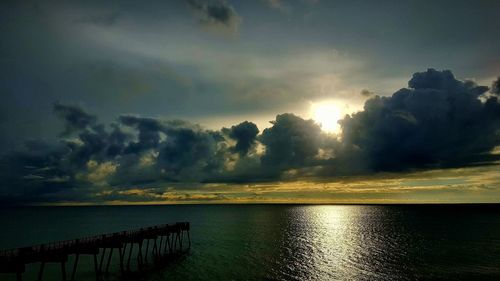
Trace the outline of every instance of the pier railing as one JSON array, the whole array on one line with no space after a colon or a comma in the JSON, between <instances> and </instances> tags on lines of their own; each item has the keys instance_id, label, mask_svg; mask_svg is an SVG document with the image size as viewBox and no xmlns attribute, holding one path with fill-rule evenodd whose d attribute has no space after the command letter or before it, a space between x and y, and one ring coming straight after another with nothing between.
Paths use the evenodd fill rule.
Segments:
<instances>
[{"instance_id":1,"label":"pier railing","mask_svg":"<svg viewBox=\"0 0 500 281\"><path fill-rule=\"evenodd\" d=\"M191 245L189 222L179 222L174 224L166 224L131 230L105 234L30 246L0 251L0 273L9 273L16 274L18 281L22 280L22 275L25 271L25 265L32 263L41 263L38 275L38 281L42 280L45 263L60 263L62 280L66 281L68 277L66 273L66 265L69 256L75 255L75 259L69 280L74 281L80 255L93 255L94 267L97 281L103 274L108 272L113 252L117 248L120 260L120 271L130 270L130 264L134 246L137 245L137 260L139 268L148 260L148 256L161 257L170 254L178 253L184 251L183 242L187 239L187 250ZM109 252L106 265L104 263L107 249ZM143 245L147 245L143 253ZM128 256L126 252L128 246ZM151 252L149 250L151 244Z\"/></svg>"}]
</instances>

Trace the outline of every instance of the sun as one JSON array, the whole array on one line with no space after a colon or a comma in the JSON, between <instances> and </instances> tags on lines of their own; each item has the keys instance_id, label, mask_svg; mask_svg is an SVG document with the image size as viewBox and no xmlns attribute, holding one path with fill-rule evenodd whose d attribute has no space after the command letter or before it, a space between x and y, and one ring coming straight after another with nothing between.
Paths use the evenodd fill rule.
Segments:
<instances>
[{"instance_id":1,"label":"sun","mask_svg":"<svg viewBox=\"0 0 500 281\"><path fill-rule=\"evenodd\" d=\"M321 126L322 130L331 133L338 133L340 130L340 126L338 122L343 116L342 109L337 103L330 101L325 101L327 102L313 103L311 105L311 113L313 120L317 122Z\"/></svg>"}]
</instances>

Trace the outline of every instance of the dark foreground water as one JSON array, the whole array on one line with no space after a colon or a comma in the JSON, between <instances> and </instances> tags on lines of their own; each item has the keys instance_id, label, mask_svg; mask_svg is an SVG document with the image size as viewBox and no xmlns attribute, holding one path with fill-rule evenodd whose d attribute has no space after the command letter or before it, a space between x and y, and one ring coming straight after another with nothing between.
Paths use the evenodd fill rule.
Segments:
<instances>
[{"instance_id":1,"label":"dark foreground water","mask_svg":"<svg viewBox=\"0 0 500 281\"><path fill-rule=\"evenodd\" d=\"M9 248L134 228L177 221L190 221L192 226L192 248L186 256L157 269L133 276L142 280L427 280L431 279L500 280L500 207L495 205L424 205L416 206L292 205L179 205L175 206L46 207L35 207L0 209L0 248ZM84 257L80 264L76 280L94 280L90 259ZM60 280L58 265L48 265L43 280ZM28 269L25 280L33 280L39 265L32 265ZM13 280L12 276L0 274L0 280ZM117 271L115 260L113 270Z\"/></svg>"}]
</instances>

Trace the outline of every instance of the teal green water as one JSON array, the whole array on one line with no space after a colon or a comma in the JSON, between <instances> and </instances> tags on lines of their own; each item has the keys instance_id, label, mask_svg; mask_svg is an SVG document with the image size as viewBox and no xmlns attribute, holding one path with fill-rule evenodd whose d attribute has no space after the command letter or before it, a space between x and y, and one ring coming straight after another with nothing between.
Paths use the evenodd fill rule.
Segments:
<instances>
[{"instance_id":1,"label":"teal green water","mask_svg":"<svg viewBox=\"0 0 500 281\"><path fill-rule=\"evenodd\" d=\"M131 279L148 280L427 280L431 279L454 280L500 280L500 208L496 205L413 205L386 206L325 205L178 205L170 206L47 207L0 208L0 248L9 248L172 222L181 221L190 221L193 244L188 254L159 268L132 275ZM89 258L81 261L76 280L95 280ZM43 280L60 280L59 266L49 264ZM24 280L33 280L38 268L36 264L29 267ZM13 276L0 274L0 280L14 280ZM112 270L117 273L117 263L115 259ZM111 274L110 279L116 279L118 274Z\"/></svg>"}]
</instances>

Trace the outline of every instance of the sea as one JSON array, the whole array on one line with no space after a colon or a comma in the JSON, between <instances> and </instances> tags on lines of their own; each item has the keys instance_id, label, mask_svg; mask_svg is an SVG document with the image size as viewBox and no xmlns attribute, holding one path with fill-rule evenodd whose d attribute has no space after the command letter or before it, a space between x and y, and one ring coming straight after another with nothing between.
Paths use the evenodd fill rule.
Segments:
<instances>
[{"instance_id":1,"label":"sea","mask_svg":"<svg viewBox=\"0 0 500 281\"><path fill-rule=\"evenodd\" d=\"M105 280L350 280L500 280L500 205L471 204L453 205L304 205L266 204L212 205L107 206L33 207L0 208L0 249L13 248L36 244L176 222L187 221L191 223L191 247L185 254L141 270L134 270L134 263L130 274L120 275L116 254L111 263L111 272ZM92 256L81 256L75 280L95 280ZM47 264L41 280L63 280L59 264ZM30 264L23 275L23 280L36 280L40 264ZM14 275L0 274L0 280L16 280ZM67 265L69 272L73 261L71 257Z\"/></svg>"}]
</instances>

